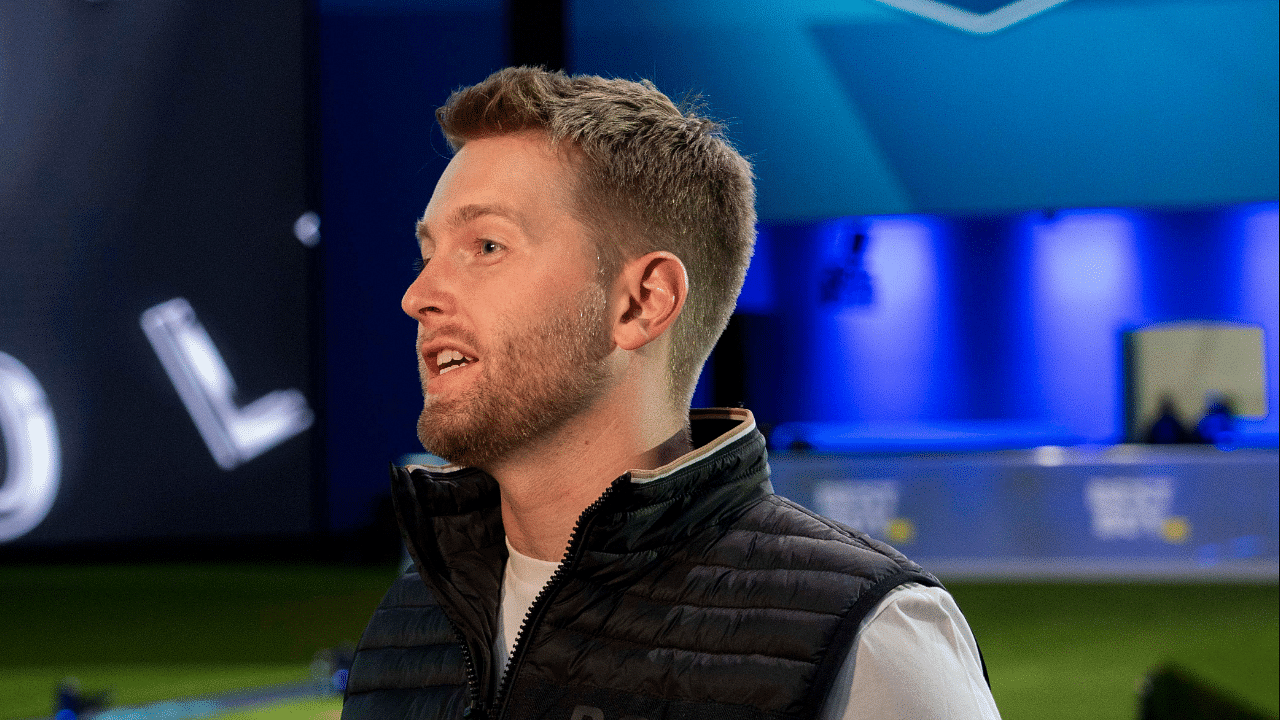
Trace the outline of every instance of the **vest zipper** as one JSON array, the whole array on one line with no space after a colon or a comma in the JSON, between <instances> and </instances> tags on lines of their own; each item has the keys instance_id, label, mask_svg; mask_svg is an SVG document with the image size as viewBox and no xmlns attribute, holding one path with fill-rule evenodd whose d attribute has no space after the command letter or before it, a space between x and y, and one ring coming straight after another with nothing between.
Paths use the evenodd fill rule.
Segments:
<instances>
[{"instance_id":1,"label":"vest zipper","mask_svg":"<svg viewBox=\"0 0 1280 720\"><path fill-rule=\"evenodd\" d=\"M463 712L462 717L471 720L485 720L487 716L487 709L484 702L484 692L479 688L478 675L472 654L464 636L457 626L449 619L450 626L457 640L461 646L469 694L469 705Z\"/></svg>"},{"instance_id":2,"label":"vest zipper","mask_svg":"<svg viewBox=\"0 0 1280 720\"><path fill-rule=\"evenodd\" d=\"M619 477L606 489L602 495L582 512L576 522L564 557L551 578L539 593L527 612L516 637L516 642L494 700L493 720L501 718L505 709L506 696L525 652L525 640L531 629L540 619L554 592L567 575L569 570L576 562L581 542L586 526L617 488L630 481L630 472Z\"/></svg>"}]
</instances>

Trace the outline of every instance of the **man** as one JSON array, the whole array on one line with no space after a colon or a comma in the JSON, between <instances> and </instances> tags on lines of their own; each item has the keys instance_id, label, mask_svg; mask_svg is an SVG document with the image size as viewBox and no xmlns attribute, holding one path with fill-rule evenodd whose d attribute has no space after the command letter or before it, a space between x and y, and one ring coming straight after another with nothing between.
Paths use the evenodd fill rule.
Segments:
<instances>
[{"instance_id":1,"label":"man","mask_svg":"<svg viewBox=\"0 0 1280 720\"><path fill-rule=\"evenodd\" d=\"M731 314L754 243L754 191L749 164L722 139L717 124L675 106L651 85L516 67L455 93L436 115L455 153L417 226L423 266L403 299L403 310L418 321L418 356L425 403L417 428L424 447L452 463L442 468L392 468L396 508L415 568L395 584L366 628L351 671L343 718L551 718L603 720L681 718L997 717L974 640L962 617L936 579L887 546L771 494L763 440L747 410L689 411L699 370Z\"/></svg>"}]
</instances>

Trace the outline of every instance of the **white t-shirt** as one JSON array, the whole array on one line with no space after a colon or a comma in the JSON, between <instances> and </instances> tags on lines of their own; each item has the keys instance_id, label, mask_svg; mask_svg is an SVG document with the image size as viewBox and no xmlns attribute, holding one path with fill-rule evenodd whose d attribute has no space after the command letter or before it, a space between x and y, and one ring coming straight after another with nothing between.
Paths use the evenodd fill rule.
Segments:
<instances>
[{"instance_id":1,"label":"white t-shirt","mask_svg":"<svg viewBox=\"0 0 1280 720\"><path fill-rule=\"evenodd\" d=\"M946 590L909 583L892 590L864 621L855 639L855 644L835 682L829 702L820 720L894 720L923 718L943 720L999 720L999 714L982 673L976 641L955 602ZM526 613L559 564L526 556L515 551L508 542L509 557L505 569L493 658L505 670Z\"/></svg>"}]
</instances>

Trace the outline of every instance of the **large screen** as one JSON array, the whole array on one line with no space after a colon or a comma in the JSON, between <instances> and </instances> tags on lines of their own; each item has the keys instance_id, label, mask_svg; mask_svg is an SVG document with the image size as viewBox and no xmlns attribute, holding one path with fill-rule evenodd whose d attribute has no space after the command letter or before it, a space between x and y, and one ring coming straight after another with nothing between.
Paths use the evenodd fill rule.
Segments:
<instances>
[{"instance_id":1,"label":"large screen","mask_svg":"<svg viewBox=\"0 0 1280 720\"><path fill-rule=\"evenodd\" d=\"M305 4L297 0L210 3L131 0L124 2L3 3L0 10L0 539L13 547L157 538L289 535L311 531L314 522L310 430L315 415L312 386L312 254L318 238L318 217L309 211Z\"/></svg>"},{"instance_id":2,"label":"large screen","mask_svg":"<svg viewBox=\"0 0 1280 720\"><path fill-rule=\"evenodd\" d=\"M570 64L575 71L651 79L672 96L702 95L756 168L760 218L770 221L804 221L848 215L917 213L987 214L1035 208L1108 207L1198 207L1276 199L1277 187L1280 8L1271 0L813 0L783 3L575 0L570 3Z\"/></svg>"}]
</instances>

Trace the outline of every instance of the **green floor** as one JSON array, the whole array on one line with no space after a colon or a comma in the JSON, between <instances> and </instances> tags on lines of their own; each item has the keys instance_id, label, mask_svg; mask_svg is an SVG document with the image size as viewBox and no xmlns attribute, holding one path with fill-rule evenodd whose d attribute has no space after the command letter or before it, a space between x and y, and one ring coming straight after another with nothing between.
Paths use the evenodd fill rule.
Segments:
<instances>
[{"instance_id":1,"label":"green floor","mask_svg":"<svg viewBox=\"0 0 1280 720\"><path fill-rule=\"evenodd\" d=\"M117 704L134 704L304 679L315 650L354 640L391 579L393 569L291 566L0 567L0 720L47 715L56 681L75 675L87 689L110 688ZM949 584L981 642L989 666L995 697L1005 719L1096 720L1135 718L1136 689L1149 669L1164 661L1177 661L1214 684L1275 715L1280 712L1278 646L1280 627L1277 586L1062 584ZM282 704L225 716L238 720L332 720L338 704L323 700Z\"/></svg>"},{"instance_id":2,"label":"green floor","mask_svg":"<svg viewBox=\"0 0 1280 720\"><path fill-rule=\"evenodd\" d=\"M341 700L336 698L327 700L314 700L286 703L259 709L216 716L213 720L338 720L341 710Z\"/></svg>"},{"instance_id":3,"label":"green floor","mask_svg":"<svg viewBox=\"0 0 1280 720\"><path fill-rule=\"evenodd\" d=\"M1004 718L1136 719L1136 692L1148 670L1163 662L1177 662L1214 685L1274 715L1280 712L1278 673L1278 597L1277 586L1190 585L949 584L978 638L989 666L994 696Z\"/></svg>"}]
</instances>

